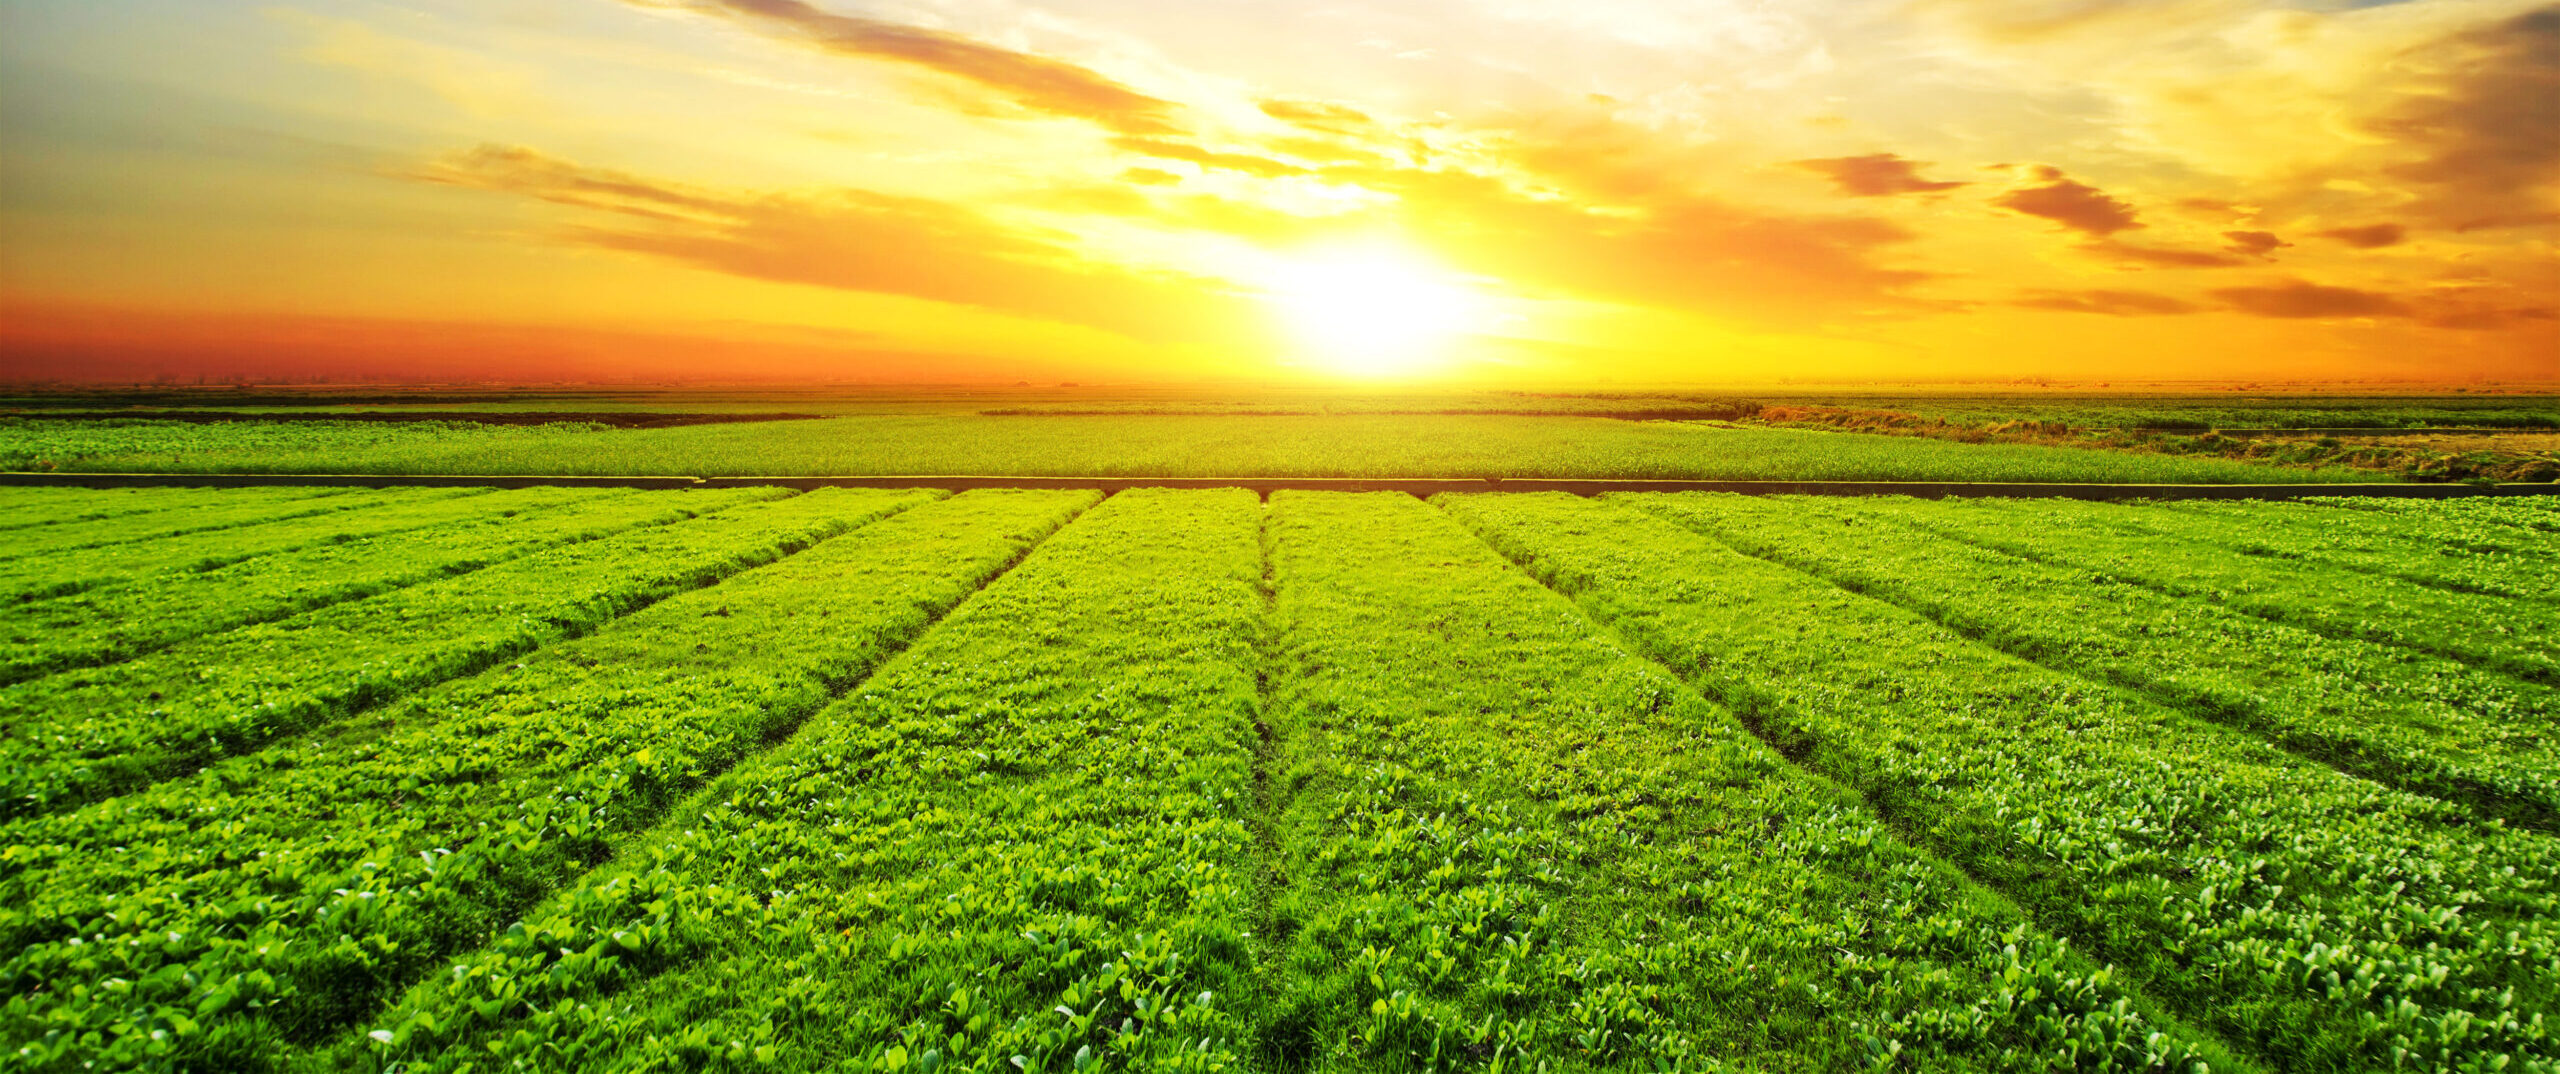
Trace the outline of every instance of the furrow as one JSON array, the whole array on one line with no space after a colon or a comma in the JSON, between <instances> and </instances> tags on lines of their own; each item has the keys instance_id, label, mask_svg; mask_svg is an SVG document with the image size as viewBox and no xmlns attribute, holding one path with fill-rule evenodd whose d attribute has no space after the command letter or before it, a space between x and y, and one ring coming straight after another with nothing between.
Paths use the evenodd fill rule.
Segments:
<instances>
[{"instance_id":1,"label":"furrow","mask_svg":"<svg viewBox=\"0 0 2560 1074\"><path fill-rule=\"evenodd\" d=\"M1262 606L1256 644L1255 702L1252 747L1252 822L1255 861L1253 922L1254 960L1265 971L1256 975L1256 1002L1266 1008L1284 1001L1283 991L1269 971L1284 959L1289 934L1275 908L1291 881L1278 831L1295 795L1291 786L1275 781L1276 770L1284 766L1289 745L1274 726L1275 671L1281 663L1276 611L1276 562L1273 554L1274 516L1266 498L1257 527L1256 540L1259 563L1257 590ZM1270 1049L1266 1039L1257 1058L1275 1069L1296 1070L1304 1065Z\"/></svg>"}]
</instances>

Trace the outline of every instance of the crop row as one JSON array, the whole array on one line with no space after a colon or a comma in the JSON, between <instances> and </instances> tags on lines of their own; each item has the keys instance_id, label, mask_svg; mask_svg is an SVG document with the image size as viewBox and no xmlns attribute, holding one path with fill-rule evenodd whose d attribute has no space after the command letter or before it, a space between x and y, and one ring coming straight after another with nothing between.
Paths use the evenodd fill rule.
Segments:
<instances>
[{"instance_id":1,"label":"crop row","mask_svg":"<svg viewBox=\"0 0 2560 1074\"><path fill-rule=\"evenodd\" d=\"M323 497L357 490L347 486L243 489L133 488L79 488L0 486L0 531L23 530L45 531L59 526L201 508L229 502L273 502L278 499Z\"/></svg>"},{"instance_id":2,"label":"crop row","mask_svg":"<svg viewBox=\"0 0 2560 1074\"><path fill-rule=\"evenodd\" d=\"M2551 543L2499 523L2443 513L2379 517L2334 511L2318 505L2216 501L2169 501L2141 508L2112 505L2115 516L2166 523L2162 531L2224 545L2249 555L2295 558L2454 590L2545 601L2560 600L2560 583L2549 570Z\"/></svg>"},{"instance_id":3,"label":"crop row","mask_svg":"<svg viewBox=\"0 0 2560 1074\"><path fill-rule=\"evenodd\" d=\"M2255 730L2287 749L2422 793L2474 803L2486 813L2549 828L2560 826L2560 756L2550 747L2560 727L2560 697L2552 690L2420 652L2316 634L2214 605L1943 538L1903 521L1919 501L1639 495L1623 501L1704 533L1754 557L1775 561L1905 608L2022 658L2141 690L2177 708Z\"/></svg>"},{"instance_id":4,"label":"crop row","mask_svg":"<svg viewBox=\"0 0 2560 1074\"><path fill-rule=\"evenodd\" d=\"M267 554L324 543L364 538L461 520L476 513L471 501L486 497L490 490L474 488L440 488L356 492L319 501L339 509L302 517L280 518L131 544L112 544L0 561L0 605L71 593L115 582L150 578L176 572L205 570ZM217 507L210 510L238 512L245 508Z\"/></svg>"},{"instance_id":5,"label":"crop row","mask_svg":"<svg viewBox=\"0 0 2560 1074\"><path fill-rule=\"evenodd\" d=\"M444 524L372 537L330 542L248 559L211 570L175 573L100 586L15 607L0 630L10 645L0 660L0 684L15 683L52 671L123 660L171 643L475 569L563 543L589 539L633 526L661 524L734 502L737 497L540 488L500 492L466 501L476 512Z\"/></svg>"},{"instance_id":6,"label":"crop row","mask_svg":"<svg viewBox=\"0 0 2560 1074\"><path fill-rule=\"evenodd\" d=\"M77 502L37 501L46 510L0 516L27 519L15 525L0 525L0 560L54 554L75 549L177 536L189 533L323 513L369 504L372 500L343 487L227 490L152 490L156 495L115 505L120 509L83 509Z\"/></svg>"},{"instance_id":7,"label":"crop row","mask_svg":"<svg viewBox=\"0 0 2560 1074\"><path fill-rule=\"evenodd\" d=\"M926 494L839 490L784 499L786 489L726 491L704 503L755 501L687 521L556 548L476 572L200 638L128 662L66 672L0 689L0 720L13 731L0 742L0 816L63 808L184 771L595 627L658 599L770 561Z\"/></svg>"},{"instance_id":8,"label":"crop row","mask_svg":"<svg viewBox=\"0 0 2560 1074\"><path fill-rule=\"evenodd\" d=\"M111 488L103 489L0 486L0 531L45 527L200 506L219 498L214 490L151 488ZM303 490L324 493L343 489Z\"/></svg>"},{"instance_id":9,"label":"crop row","mask_svg":"<svg viewBox=\"0 0 2560 1074\"><path fill-rule=\"evenodd\" d=\"M1238 493L1127 493L1078 522L774 754L733 772L649 840L554 899L313 1066L379 1060L411 1071L528 1064L549 1069L1134 1069L1522 1067L1535 1060L1619 1069L1711 1069L1726 1055L1772 1065L2133 1069L2180 1066L2200 1045L2147 1019L2098 969L1885 832L1844 793L1803 777L1684 687L1608 643L1591 625L1428 509L1406 498L1280 494L1267 533L1278 635L1266 642L1252 499ZM1277 680L1271 709L1256 702L1256 667Z\"/></svg>"},{"instance_id":10,"label":"crop row","mask_svg":"<svg viewBox=\"0 0 2560 1074\"><path fill-rule=\"evenodd\" d=\"M2101 970L1950 869L1902 842L1850 792L1795 768L1697 692L1633 653L1434 509L1404 496L1279 493L1273 498L1271 550L1280 661L1273 670L1277 839L1288 884L1274 899L1274 959L1291 987L1267 1015L1271 1049L1313 1068L1421 1066L1418 1056L1633 1069L2181 1070L2217 1047L2162 1023Z\"/></svg>"},{"instance_id":11,"label":"crop row","mask_svg":"<svg viewBox=\"0 0 2560 1074\"><path fill-rule=\"evenodd\" d=\"M2415 500L2392 497L2316 497L2305 499L2305 503L2378 513L2396 517L2431 517L2492 522L2541 535L2545 549L2551 548L2549 535L2560 534L2560 498L2541 496L2500 496L2439 500Z\"/></svg>"},{"instance_id":12,"label":"crop row","mask_svg":"<svg viewBox=\"0 0 2560 1074\"><path fill-rule=\"evenodd\" d=\"M380 1007L438 961L489 941L552 887L578 875L704 780L777 740L1089 501L1089 493L969 493L902 511L779 561L655 604L588 635L385 709L379 717L230 761L137 795L9 825L0 890L0 947L21 952L0 967L0 1038L26 1042L15 1057L28 1068L258 1069ZM927 495L816 493L791 502L835 507L846 524Z\"/></svg>"},{"instance_id":13,"label":"crop row","mask_svg":"<svg viewBox=\"0 0 2560 1074\"><path fill-rule=\"evenodd\" d=\"M2403 646L2546 683L2560 682L2560 613L2536 602L2450 590L2313 560L2248 555L2188 537L2179 516L2143 515L2125 506L2103 515L2068 501L1950 500L1912 506L1896 517L1943 536L2200 600L2329 635Z\"/></svg>"},{"instance_id":14,"label":"crop row","mask_svg":"<svg viewBox=\"0 0 2560 1074\"><path fill-rule=\"evenodd\" d=\"M2016 899L2049 927L2123 967L2178 1010L2286 1069L2532 1069L2560 1062L2546 1014L2560 997L2560 843L2283 754L2244 734L1981 647L1910 612L1734 550L1623 503L1512 495L1441 497L1448 510L1528 570L1750 720L1768 740L1861 792L1919 840Z\"/></svg>"},{"instance_id":15,"label":"crop row","mask_svg":"<svg viewBox=\"0 0 2560 1074\"><path fill-rule=\"evenodd\" d=\"M369 1054L413 1071L530 1065L549 1069L686 1070L839 1060L835 1069L1080 1069L1098 1063L1159 1071L1233 1067L1254 988L1248 932L1255 895L1252 731L1261 612L1256 500L1247 492L1136 492L1114 496L1047 543L773 752L736 769L646 839L424 984L393 1012L314 1066L349 1066Z\"/></svg>"}]
</instances>

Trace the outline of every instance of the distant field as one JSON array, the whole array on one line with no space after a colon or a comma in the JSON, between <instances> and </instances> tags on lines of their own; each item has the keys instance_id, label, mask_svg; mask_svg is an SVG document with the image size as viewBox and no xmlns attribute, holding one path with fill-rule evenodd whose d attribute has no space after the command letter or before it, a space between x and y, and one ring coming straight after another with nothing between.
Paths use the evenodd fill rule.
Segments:
<instances>
[{"instance_id":1,"label":"distant field","mask_svg":"<svg viewBox=\"0 0 2560 1074\"><path fill-rule=\"evenodd\" d=\"M2545 499L2168 504L1648 495L1573 496L1081 491L109 490L0 488L0 1042L13 1069L1144 1071L1626 1070L2541 1070L2560 1062L2547 1014L2560 1007L2560 586L2560 507Z\"/></svg>"},{"instance_id":2,"label":"distant field","mask_svg":"<svg viewBox=\"0 0 2560 1074\"><path fill-rule=\"evenodd\" d=\"M1356 391L1286 388L1020 386L1009 388L853 388L761 391L571 390L498 393L221 389L31 395L0 399L25 416L0 415L0 468L85 471L748 475L1389 476L2230 483L2474 479L2542 481L2560 477L2560 394L2536 390L2404 393L1761 388L1706 391ZM2215 428L2339 430L2473 429L2505 432L2414 436L2206 435ZM202 418L226 413L260 419L227 423L154 420L174 409ZM750 419L818 414L827 420L758 422ZM351 420L282 421L301 414Z\"/></svg>"},{"instance_id":3,"label":"distant field","mask_svg":"<svg viewBox=\"0 0 2560 1074\"><path fill-rule=\"evenodd\" d=\"M210 424L139 421L65 422L0 418L0 468L98 471L409 474L752 475L1395 476L2234 483L2373 480L2372 474L2341 468L2311 470L2218 458L2139 454L2022 444L1975 444L1813 429L1727 427L1690 422L1495 415L1236 415L990 416L947 413L849 416L823 420L632 429L597 426L338 422Z\"/></svg>"}]
</instances>

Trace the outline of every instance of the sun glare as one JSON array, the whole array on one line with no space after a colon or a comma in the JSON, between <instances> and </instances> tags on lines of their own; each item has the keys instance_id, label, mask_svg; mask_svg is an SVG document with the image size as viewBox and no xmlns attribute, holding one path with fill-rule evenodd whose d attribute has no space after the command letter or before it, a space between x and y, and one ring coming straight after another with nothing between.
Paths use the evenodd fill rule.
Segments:
<instances>
[{"instance_id":1,"label":"sun glare","mask_svg":"<svg viewBox=\"0 0 2560 1074\"><path fill-rule=\"evenodd\" d=\"M1480 314L1478 297L1449 273L1410 251L1393 245L1371 244L1315 250L1286 260L1273 273L1266 292L1306 362L1351 376L1388 377L1419 373L1445 359L1455 338L1468 330Z\"/></svg>"}]
</instances>

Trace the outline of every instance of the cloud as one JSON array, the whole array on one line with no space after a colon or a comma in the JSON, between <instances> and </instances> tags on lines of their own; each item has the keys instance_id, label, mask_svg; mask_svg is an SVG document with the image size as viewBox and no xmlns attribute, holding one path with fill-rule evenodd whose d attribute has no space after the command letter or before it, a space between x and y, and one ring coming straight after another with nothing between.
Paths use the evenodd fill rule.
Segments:
<instances>
[{"instance_id":1,"label":"cloud","mask_svg":"<svg viewBox=\"0 0 2560 1074\"><path fill-rule=\"evenodd\" d=\"M2400 299L2382 293L2319 285L2297 280L2287 280L2272 286L2217 289L2209 293L2235 310L2260 317L2295 319L2350 317L2403 318L2416 316L2416 311Z\"/></svg>"},{"instance_id":2,"label":"cloud","mask_svg":"<svg viewBox=\"0 0 2560 1074\"><path fill-rule=\"evenodd\" d=\"M1789 162L1795 166L1827 176L1842 193L1852 196L1876 196L1943 191L1967 185L1962 182L1924 180L1916 170L1928 163L1908 160L1891 153L1879 153L1860 156L1801 160Z\"/></svg>"},{"instance_id":3,"label":"cloud","mask_svg":"<svg viewBox=\"0 0 2560 1074\"><path fill-rule=\"evenodd\" d=\"M2233 230L2223 232L2222 237L2229 242L2227 249L2234 253L2261 258L2269 258L2274 250L2293 246L2270 231Z\"/></svg>"},{"instance_id":4,"label":"cloud","mask_svg":"<svg viewBox=\"0 0 2560 1074\"><path fill-rule=\"evenodd\" d=\"M2022 307L2054 311L2123 316L2173 315L2194 312L2198 307L2186 301L2147 292L2116 290L2082 290L2078 291L2031 289L2010 304Z\"/></svg>"},{"instance_id":5,"label":"cloud","mask_svg":"<svg viewBox=\"0 0 2560 1074\"><path fill-rule=\"evenodd\" d=\"M2130 204L2089 186L2070 179L2058 169L2040 165L2032 171L2039 184L2011 190L1992 200L1994 204L2017 212L2050 220L2072 229L2102 238L2124 230L2143 228Z\"/></svg>"},{"instance_id":6,"label":"cloud","mask_svg":"<svg viewBox=\"0 0 2560 1074\"><path fill-rule=\"evenodd\" d=\"M1864 216L1791 214L1749 206L1671 185L1658 168L1637 170L1642 182L1617 177L1605 153L1561 144L1525 145L1515 137L1501 152L1461 166L1444 159L1429 164L1343 163L1312 169L1312 175L1344 191L1355 187L1365 195L1324 203L1323 215L1299 215L1256 202L1209 195L1138 195L1125 186L1106 191L1055 191L1042 199L1067 210L1103 213L1170 230L1228 235L1280 250L1321 241L1399 235L1451 269L1524 295L1658 309L1761 327L1800 328L1937 309L1941 304L1907 294L1934 274L1884 263L1891 249L1917 236L1895 223Z\"/></svg>"},{"instance_id":7,"label":"cloud","mask_svg":"<svg viewBox=\"0 0 2560 1074\"><path fill-rule=\"evenodd\" d=\"M2560 5L2552 5L2413 49L2401 62L2430 71L2433 92L2412 94L2367 121L2369 129L2424 151L2419 159L2390 168L2391 173L2431 188L2426 210L2441 219L2466 221L2473 227L2548 222L2555 188L2560 186Z\"/></svg>"},{"instance_id":8,"label":"cloud","mask_svg":"<svg viewBox=\"0 0 2560 1074\"><path fill-rule=\"evenodd\" d=\"M557 204L670 222L726 218L735 208L730 202L701 196L618 171L580 166L524 147L485 144L466 151L449 154L395 175L435 184L512 192Z\"/></svg>"},{"instance_id":9,"label":"cloud","mask_svg":"<svg viewBox=\"0 0 2560 1074\"><path fill-rule=\"evenodd\" d=\"M1183 177L1178 174L1158 169L1141 166L1133 166L1123 170L1120 177L1125 182L1144 185L1166 186L1179 184Z\"/></svg>"},{"instance_id":10,"label":"cloud","mask_svg":"<svg viewBox=\"0 0 2560 1074\"><path fill-rule=\"evenodd\" d=\"M1372 127L1375 121L1368 114L1349 106L1330 102L1273 98L1257 101L1258 109L1269 117L1307 128L1334 133L1355 133Z\"/></svg>"},{"instance_id":11,"label":"cloud","mask_svg":"<svg viewBox=\"0 0 2560 1074\"><path fill-rule=\"evenodd\" d=\"M1401 169L1369 173L1362 184L1397 195L1396 217L1464 271L1505 280L1528 292L1673 310L1759 327L1801 328L1937 308L1905 292L1933 275L1879 264L1882 253L1917 236L1894 223L1864 216L1807 216L1768 211L1686 191L1655 191L1638 200L1593 205L1528 194L1490 176L1466 172Z\"/></svg>"},{"instance_id":12,"label":"cloud","mask_svg":"<svg viewBox=\"0 0 2560 1074\"><path fill-rule=\"evenodd\" d=\"M1149 135L1175 132L1172 102L1145 95L1085 67L1064 60L1004 48L951 32L825 11L800 0L624 0L643 7L674 6L779 32L828 53L911 65L977 85L1027 110L1087 120L1124 134Z\"/></svg>"},{"instance_id":13,"label":"cloud","mask_svg":"<svg viewBox=\"0 0 2560 1074\"><path fill-rule=\"evenodd\" d=\"M2396 245L2404 241L2408 230L2401 224L2385 222L2369 225L2341 227L2312 232L2315 236L2334 239L2356 249L2372 249Z\"/></svg>"},{"instance_id":14,"label":"cloud","mask_svg":"<svg viewBox=\"0 0 2560 1074\"><path fill-rule=\"evenodd\" d=\"M2248 264L2248 260L2229 253L2191 250L2137 244L2109 239L2082 245L2080 249L2093 255L2121 262L2169 268L2209 268L2232 267Z\"/></svg>"},{"instance_id":15,"label":"cloud","mask_svg":"<svg viewBox=\"0 0 2560 1074\"><path fill-rule=\"evenodd\" d=\"M1237 172L1264 178L1273 178L1310 174L1313 169L1260 155L1212 150L1193 143L1173 139L1120 136L1110 140L1113 146L1128 152L1159 159L1189 162L1203 167Z\"/></svg>"},{"instance_id":16,"label":"cloud","mask_svg":"<svg viewBox=\"0 0 2560 1074\"><path fill-rule=\"evenodd\" d=\"M483 147L437 159L407 174L424 181L510 194L595 211L627 222L572 224L551 233L560 241L670 260L742 277L910 297L1101 329L1147 342L1233 341L1259 319L1259 308L1212 280L1117 266L1086 257L1055 233L1009 227L952 203L852 189L784 194L703 191L581 165L520 147Z\"/></svg>"},{"instance_id":17,"label":"cloud","mask_svg":"<svg viewBox=\"0 0 2560 1074\"><path fill-rule=\"evenodd\" d=\"M2560 320L2560 311L2538 307L2490 307L2459 305L2448 305L2426 312L2422 317L2422 322L2431 327L2463 331L2502 331L2517 327L2520 322L2540 322L2545 324Z\"/></svg>"}]
</instances>

